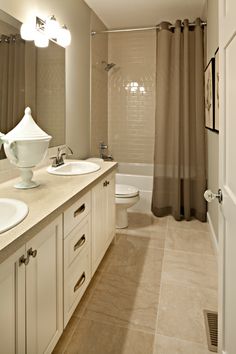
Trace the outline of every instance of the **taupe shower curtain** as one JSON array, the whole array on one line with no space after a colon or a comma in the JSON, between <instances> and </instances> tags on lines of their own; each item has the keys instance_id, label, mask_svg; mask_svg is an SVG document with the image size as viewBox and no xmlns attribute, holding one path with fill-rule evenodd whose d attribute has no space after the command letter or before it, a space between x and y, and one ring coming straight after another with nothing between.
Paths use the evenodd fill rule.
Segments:
<instances>
[{"instance_id":1,"label":"taupe shower curtain","mask_svg":"<svg viewBox=\"0 0 236 354\"><path fill-rule=\"evenodd\" d=\"M21 39L19 35L9 35L11 36L1 35L0 38L0 132L5 133L9 132L19 121L22 117L21 116L24 111L25 101L25 42ZM3 149L0 152L0 158L5 157Z\"/></svg>"},{"instance_id":2,"label":"taupe shower curtain","mask_svg":"<svg viewBox=\"0 0 236 354\"><path fill-rule=\"evenodd\" d=\"M175 30L171 32L168 28L170 24L165 22L161 23L161 29L157 31L157 64L156 87L156 115L154 161L154 183L152 203L152 212L157 216L173 215L176 220L183 218L190 221L191 215L202 221L206 221L206 204L203 197L206 186L206 162L204 118L204 67L203 44L203 32L200 19L196 19L196 27L189 28L188 20L184 20L184 26L181 30L181 21L176 21Z\"/></svg>"},{"instance_id":3,"label":"taupe shower curtain","mask_svg":"<svg viewBox=\"0 0 236 354\"><path fill-rule=\"evenodd\" d=\"M18 113L22 114L24 110L25 100L25 42L17 35L13 35L9 36L1 35L0 48L0 131L5 133L12 129L21 118Z\"/></svg>"}]
</instances>

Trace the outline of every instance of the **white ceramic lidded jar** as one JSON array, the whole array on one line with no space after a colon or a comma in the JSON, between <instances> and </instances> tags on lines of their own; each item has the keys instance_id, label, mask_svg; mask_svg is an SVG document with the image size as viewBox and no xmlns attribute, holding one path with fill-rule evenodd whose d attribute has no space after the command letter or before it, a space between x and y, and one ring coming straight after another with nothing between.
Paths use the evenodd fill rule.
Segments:
<instances>
[{"instance_id":1,"label":"white ceramic lidded jar","mask_svg":"<svg viewBox=\"0 0 236 354\"><path fill-rule=\"evenodd\" d=\"M36 124L31 115L31 110L28 106L25 110L25 115L15 128L5 135L1 136L1 139L4 145L4 149L7 157L10 161L13 164L19 168L21 172L22 181L21 181L15 185L16 188L27 189L36 187L40 184L32 180L33 174L32 168L34 167L44 159L46 155L49 143L52 137L44 132L40 127Z\"/></svg>"}]
</instances>

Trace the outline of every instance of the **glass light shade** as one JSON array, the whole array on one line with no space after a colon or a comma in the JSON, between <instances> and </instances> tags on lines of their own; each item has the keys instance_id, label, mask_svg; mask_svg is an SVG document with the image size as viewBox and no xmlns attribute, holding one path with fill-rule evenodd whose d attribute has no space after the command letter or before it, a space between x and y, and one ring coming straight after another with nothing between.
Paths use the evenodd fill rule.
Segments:
<instances>
[{"instance_id":1,"label":"glass light shade","mask_svg":"<svg viewBox=\"0 0 236 354\"><path fill-rule=\"evenodd\" d=\"M35 36L34 40L35 46L42 48L48 47L49 43L49 41L48 37L44 34L38 31L36 31L35 34Z\"/></svg>"},{"instance_id":2,"label":"glass light shade","mask_svg":"<svg viewBox=\"0 0 236 354\"><path fill-rule=\"evenodd\" d=\"M58 35L58 33L60 26L55 17L53 16L52 16L46 20L45 25L45 31L48 38L56 39Z\"/></svg>"},{"instance_id":3,"label":"glass light shade","mask_svg":"<svg viewBox=\"0 0 236 354\"><path fill-rule=\"evenodd\" d=\"M69 46L71 42L71 35L70 31L65 27L67 26L65 26L61 27L58 31L57 39L57 43L62 46L65 47Z\"/></svg>"},{"instance_id":4,"label":"glass light shade","mask_svg":"<svg viewBox=\"0 0 236 354\"><path fill-rule=\"evenodd\" d=\"M35 27L31 24L23 23L21 26L20 31L21 37L22 39L30 41L30 40L34 40L35 36Z\"/></svg>"}]
</instances>

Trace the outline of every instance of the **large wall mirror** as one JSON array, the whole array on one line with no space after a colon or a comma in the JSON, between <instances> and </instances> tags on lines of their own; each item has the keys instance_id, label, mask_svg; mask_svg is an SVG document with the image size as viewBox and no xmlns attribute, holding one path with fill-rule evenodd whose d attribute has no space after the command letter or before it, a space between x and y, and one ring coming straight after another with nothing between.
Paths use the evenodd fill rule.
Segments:
<instances>
[{"instance_id":1,"label":"large wall mirror","mask_svg":"<svg viewBox=\"0 0 236 354\"><path fill-rule=\"evenodd\" d=\"M46 132L53 137L50 147L65 144L65 49L50 41L48 48L39 48L35 47L34 42L23 41L20 36L20 30L21 22L0 10L0 132L5 134L13 128L20 121L24 114L25 107L29 106L32 110L32 115L39 126ZM0 152L0 159L6 158L2 148Z\"/></svg>"}]
</instances>

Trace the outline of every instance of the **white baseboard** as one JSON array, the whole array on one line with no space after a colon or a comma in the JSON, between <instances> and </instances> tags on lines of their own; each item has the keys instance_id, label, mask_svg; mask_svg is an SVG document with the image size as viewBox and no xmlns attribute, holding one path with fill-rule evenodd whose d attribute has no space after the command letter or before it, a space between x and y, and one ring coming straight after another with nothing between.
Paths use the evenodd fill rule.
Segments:
<instances>
[{"instance_id":1,"label":"white baseboard","mask_svg":"<svg viewBox=\"0 0 236 354\"><path fill-rule=\"evenodd\" d=\"M209 224L211 236L212 237L212 241L214 245L216 253L217 255L219 250L218 247L218 242L213 226L211 218L209 214L209 212L207 212L207 219Z\"/></svg>"}]
</instances>

